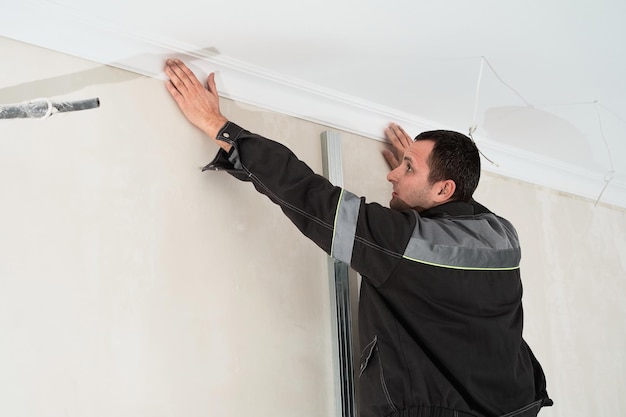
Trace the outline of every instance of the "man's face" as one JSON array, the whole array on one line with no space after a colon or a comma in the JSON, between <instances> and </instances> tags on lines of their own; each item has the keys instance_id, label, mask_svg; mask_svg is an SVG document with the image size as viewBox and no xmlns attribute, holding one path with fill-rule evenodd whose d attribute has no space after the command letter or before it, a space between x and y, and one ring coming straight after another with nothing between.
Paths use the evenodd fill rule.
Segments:
<instances>
[{"instance_id":1,"label":"man's face","mask_svg":"<svg viewBox=\"0 0 626 417\"><path fill-rule=\"evenodd\" d=\"M434 142L430 140L421 140L413 143L405 151L401 164L387 175L387 180L391 182L393 186L392 198L389 204L392 209L399 210L414 209L421 212L437 205L436 196L438 192L437 183L433 184L428 181L430 170L428 163L428 158L434 146Z\"/></svg>"}]
</instances>

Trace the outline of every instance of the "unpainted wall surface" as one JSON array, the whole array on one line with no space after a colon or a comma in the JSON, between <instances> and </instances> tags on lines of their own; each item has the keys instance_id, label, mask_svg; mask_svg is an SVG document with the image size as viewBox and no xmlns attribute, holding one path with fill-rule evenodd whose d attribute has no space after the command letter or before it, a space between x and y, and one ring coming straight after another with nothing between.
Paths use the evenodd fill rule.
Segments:
<instances>
[{"instance_id":1,"label":"unpainted wall surface","mask_svg":"<svg viewBox=\"0 0 626 417\"><path fill-rule=\"evenodd\" d=\"M322 416L334 413L331 322L326 255L302 236L268 199L224 173L199 171L213 157L218 148L186 122L167 92L163 82L0 38L0 104L10 104L41 97L75 100L100 97L100 109L54 115L46 120L0 120L0 415L17 417L84 416L154 417L159 416ZM225 114L247 127L290 145L317 170L321 170L320 134L322 127L223 101Z\"/></svg>"},{"instance_id":2,"label":"unpainted wall surface","mask_svg":"<svg viewBox=\"0 0 626 417\"><path fill-rule=\"evenodd\" d=\"M492 210L510 219L517 228L522 244L522 277L524 285L525 337L542 363L548 379L549 392L556 405L543 411L545 416L626 416L626 383L624 379L626 372L626 210L601 204L594 206L594 202L540 187L491 175L483 175L477 197L488 204Z\"/></svg>"}]
</instances>

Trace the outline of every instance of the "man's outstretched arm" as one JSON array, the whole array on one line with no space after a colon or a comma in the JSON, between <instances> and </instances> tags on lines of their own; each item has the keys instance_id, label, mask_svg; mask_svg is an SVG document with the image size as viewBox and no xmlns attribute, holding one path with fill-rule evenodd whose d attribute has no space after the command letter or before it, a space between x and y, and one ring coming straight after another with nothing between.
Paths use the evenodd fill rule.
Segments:
<instances>
[{"instance_id":1,"label":"man's outstretched arm","mask_svg":"<svg viewBox=\"0 0 626 417\"><path fill-rule=\"evenodd\" d=\"M206 87L202 84L190 69L181 61L177 59L167 59L165 67L165 72L169 79L165 85L182 112L189 121L204 132L226 151L230 151L231 145L223 141L217 140L218 133L228 121L220 112L219 98L215 82L215 73L208 75Z\"/></svg>"}]
</instances>

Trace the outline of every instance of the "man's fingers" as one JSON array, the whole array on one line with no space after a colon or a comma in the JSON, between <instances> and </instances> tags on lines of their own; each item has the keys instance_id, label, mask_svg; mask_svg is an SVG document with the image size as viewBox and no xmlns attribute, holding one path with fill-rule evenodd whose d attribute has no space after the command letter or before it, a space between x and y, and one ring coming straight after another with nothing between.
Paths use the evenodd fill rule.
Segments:
<instances>
[{"instance_id":1,"label":"man's fingers","mask_svg":"<svg viewBox=\"0 0 626 417\"><path fill-rule=\"evenodd\" d=\"M181 60L175 59L174 62L179 70L182 72L180 77L183 82L187 88L195 87L196 88L204 88L198 79L195 75Z\"/></svg>"},{"instance_id":2,"label":"man's fingers","mask_svg":"<svg viewBox=\"0 0 626 417\"><path fill-rule=\"evenodd\" d=\"M207 88L211 94L216 95L217 95L217 90L215 80L215 73L211 72L207 78Z\"/></svg>"},{"instance_id":3,"label":"man's fingers","mask_svg":"<svg viewBox=\"0 0 626 417\"><path fill-rule=\"evenodd\" d=\"M389 127L392 136L397 140L405 147L409 146L413 141L413 140L406 132L402 127L392 122Z\"/></svg>"},{"instance_id":4,"label":"man's fingers","mask_svg":"<svg viewBox=\"0 0 626 417\"><path fill-rule=\"evenodd\" d=\"M170 79L171 83L175 86L179 93L184 96L189 92L195 89L204 89L204 88L193 72L181 61L177 59L170 59L166 61L165 72Z\"/></svg>"},{"instance_id":5,"label":"man's fingers","mask_svg":"<svg viewBox=\"0 0 626 417\"><path fill-rule=\"evenodd\" d=\"M384 157L391 169L394 169L398 167L405 151L410 147L413 142L413 140L402 127L394 123L390 123L384 132L386 137L392 145L393 150L389 150L387 149L382 152Z\"/></svg>"},{"instance_id":6,"label":"man's fingers","mask_svg":"<svg viewBox=\"0 0 626 417\"><path fill-rule=\"evenodd\" d=\"M398 159L404 154L405 150L409 148L413 142L413 140L406 132L403 128L398 125L394 123L390 123L388 127L385 130L385 135L395 150Z\"/></svg>"},{"instance_id":7,"label":"man's fingers","mask_svg":"<svg viewBox=\"0 0 626 417\"><path fill-rule=\"evenodd\" d=\"M402 143L401 139L401 133L398 129L398 126L392 123L385 129L385 134L387 138L395 145L393 146L397 146L397 143Z\"/></svg>"},{"instance_id":8,"label":"man's fingers","mask_svg":"<svg viewBox=\"0 0 626 417\"><path fill-rule=\"evenodd\" d=\"M386 149L382 151L383 155L389 166L392 170L398 167L400 163L399 162L394 153L389 150Z\"/></svg>"},{"instance_id":9,"label":"man's fingers","mask_svg":"<svg viewBox=\"0 0 626 417\"><path fill-rule=\"evenodd\" d=\"M178 96L180 96L180 93L176 87L172 82L173 81L169 80L166 83L166 87L172 96L175 98Z\"/></svg>"},{"instance_id":10,"label":"man's fingers","mask_svg":"<svg viewBox=\"0 0 626 417\"><path fill-rule=\"evenodd\" d=\"M176 87L171 81L167 81L166 86L166 87L170 94L178 105L181 106L184 101L184 97L182 95Z\"/></svg>"},{"instance_id":11,"label":"man's fingers","mask_svg":"<svg viewBox=\"0 0 626 417\"><path fill-rule=\"evenodd\" d=\"M165 68L165 72L169 79L168 90L171 84L178 92L180 96L185 93L187 89L184 80L180 77L185 77L183 72L173 60L167 60Z\"/></svg>"}]
</instances>

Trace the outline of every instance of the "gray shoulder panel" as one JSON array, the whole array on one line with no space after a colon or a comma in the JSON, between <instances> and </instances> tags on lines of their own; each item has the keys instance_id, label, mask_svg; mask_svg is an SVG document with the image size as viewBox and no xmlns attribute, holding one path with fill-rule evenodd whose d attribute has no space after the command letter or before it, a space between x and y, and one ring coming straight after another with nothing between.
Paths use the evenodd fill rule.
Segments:
<instances>
[{"instance_id":1,"label":"gray shoulder panel","mask_svg":"<svg viewBox=\"0 0 626 417\"><path fill-rule=\"evenodd\" d=\"M497 270L518 269L521 255L517 233L513 227L508 221L491 213L472 216L431 219L421 217L417 214L418 220L410 240L405 250L404 258L414 261L438 266L458 269Z\"/></svg>"}]
</instances>

